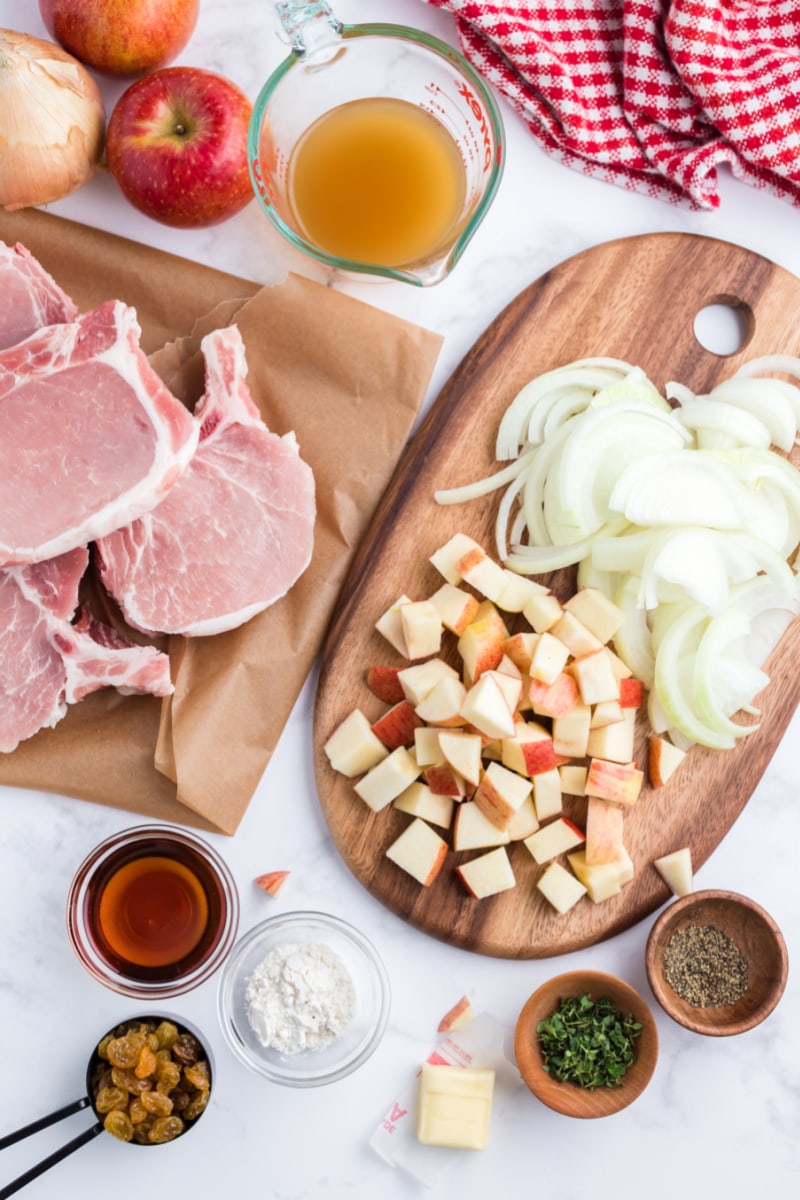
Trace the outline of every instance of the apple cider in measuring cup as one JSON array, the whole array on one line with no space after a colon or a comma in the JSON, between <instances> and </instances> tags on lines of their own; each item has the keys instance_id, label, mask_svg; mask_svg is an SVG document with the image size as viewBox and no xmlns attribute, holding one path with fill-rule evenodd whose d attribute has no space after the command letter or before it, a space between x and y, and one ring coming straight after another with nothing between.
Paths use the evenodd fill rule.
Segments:
<instances>
[{"instance_id":1,"label":"apple cider in measuring cup","mask_svg":"<svg viewBox=\"0 0 800 1200\"><path fill-rule=\"evenodd\" d=\"M322 114L306 131L293 149L289 164L289 202L302 236L321 249L343 259L389 267L414 264L438 253L453 240L465 206L466 168L456 142L438 120L414 103L390 97L376 97L350 101Z\"/></svg>"}]
</instances>

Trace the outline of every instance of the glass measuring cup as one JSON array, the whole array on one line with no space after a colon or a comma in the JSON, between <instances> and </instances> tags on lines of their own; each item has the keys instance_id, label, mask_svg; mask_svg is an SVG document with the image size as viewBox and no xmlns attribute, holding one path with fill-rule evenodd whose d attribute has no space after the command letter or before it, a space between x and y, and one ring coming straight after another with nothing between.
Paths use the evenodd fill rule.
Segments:
<instances>
[{"instance_id":1,"label":"glass measuring cup","mask_svg":"<svg viewBox=\"0 0 800 1200\"><path fill-rule=\"evenodd\" d=\"M481 77L456 50L431 35L408 27L383 24L342 25L324 0L303 4L287 0L274 6L291 53L270 76L255 103L249 134L249 161L252 184L262 208L276 229L294 246L334 269L426 286L444 279L459 260L494 198L503 172L504 130L499 109ZM463 178L451 215L430 244L413 253L409 261L372 261L336 251L313 236L298 214L295 199L294 166L302 140L334 111L377 100L402 103L434 120L438 132L447 134ZM424 208L424 186L437 187L433 182L421 184ZM327 189L319 191L325 205Z\"/></svg>"}]
</instances>

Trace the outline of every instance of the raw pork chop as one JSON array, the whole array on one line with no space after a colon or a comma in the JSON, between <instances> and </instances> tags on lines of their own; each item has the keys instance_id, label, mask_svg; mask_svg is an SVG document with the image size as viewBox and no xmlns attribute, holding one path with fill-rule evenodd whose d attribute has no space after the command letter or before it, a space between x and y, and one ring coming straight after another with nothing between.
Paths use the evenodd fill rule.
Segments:
<instances>
[{"instance_id":1,"label":"raw pork chop","mask_svg":"<svg viewBox=\"0 0 800 1200\"><path fill-rule=\"evenodd\" d=\"M0 751L8 752L42 728L55 726L65 714L68 706L103 686L116 686L120 691L166 696L173 691L169 675L169 658L154 648L134 646L83 610L75 626L69 623L78 603L78 585L88 563L88 549L79 547L56 558L37 564L8 568L0 572Z\"/></svg>"},{"instance_id":2,"label":"raw pork chop","mask_svg":"<svg viewBox=\"0 0 800 1200\"><path fill-rule=\"evenodd\" d=\"M0 353L0 565L44 561L130 522L158 504L192 456L198 439L197 422L155 374L139 346L139 328L134 309L112 300L69 324L52 325Z\"/></svg>"},{"instance_id":3,"label":"raw pork chop","mask_svg":"<svg viewBox=\"0 0 800 1200\"><path fill-rule=\"evenodd\" d=\"M74 321L78 316L78 309L33 256L21 244L11 247L0 241L0 351L15 344L47 325Z\"/></svg>"},{"instance_id":4,"label":"raw pork chop","mask_svg":"<svg viewBox=\"0 0 800 1200\"><path fill-rule=\"evenodd\" d=\"M284 595L307 566L312 553L315 512L314 478L310 467L300 458L294 434L278 437L265 427L247 389L244 347L238 329L231 327L208 334L202 342L206 365L206 388L195 414L201 424L200 443L192 462L163 502L146 516L102 539L97 547L102 581L120 605L130 625L143 631L207 636L237 627Z\"/></svg>"}]
</instances>

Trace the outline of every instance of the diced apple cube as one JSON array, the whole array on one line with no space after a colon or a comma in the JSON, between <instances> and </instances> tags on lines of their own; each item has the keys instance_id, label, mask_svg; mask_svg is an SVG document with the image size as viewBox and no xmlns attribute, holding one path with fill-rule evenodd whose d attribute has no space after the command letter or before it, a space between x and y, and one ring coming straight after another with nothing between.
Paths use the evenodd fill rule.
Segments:
<instances>
[{"instance_id":1,"label":"diced apple cube","mask_svg":"<svg viewBox=\"0 0 800 1200\"><path fill-rule=\"evenodd\" d=\"M674 894L679 897L690 894L693 889L693 871L690 847L683 847L668 854L654 860L654 865Z\"/></svg>"},{"instance_id":2,"label":"diced apple cube","mask_svg":"<svg viewBox=\"0 0 800 1200\"><path fill-rule=\"evenodd\" d=\"M597 637L570 612L564 611L563 615L551 628L550 632L566 645L573 657L577 658L601 649L603 644Z\"/></svg>"},{"instance_id":3,"label":"diced apple cube","mask_svg":"<svg viewBox=\"0 0 800 1200\"><path fill-rule=\"evenodd\" d=\"M453 825L453 850L462 851L490 847L507 844L511 840L509 831L500 829L486 817L474 801L465 801L456 807Z\"/></svg>"},{"instance_id":4,"label":"diced apple cube","mask_svg":"<svg viewBox=\"0 0 800 1200\"><path fill-rule=\"evenodd\" d=\"M504 583L496 602L499 608L507 612L521 613L531 598L538 595L544 595L548 593L548 589L543 585L525 576L520 575L504 567L503 571Z\"/></svg>"},{"instance_id":5,"label":"diced apple cube","mask_svg":"<svg viewBox=\"0 0 800 1200\"><path fill-rule=\"evenodd\" d=\"M590 794L587 805L585 854L587 865L597 865L617 861L623 848L624 810L620 805Z\"/></svg>"},{"instance_id":6,"label":"diced apple cube","mask_svg":"<svg viewBox=\"0 0 800 1200\"><path fill-rule=\"evenodd\" d=\"M408 701L404 699L390 709L372 725L372 731L390 751L400 746L409 746L414 742L415 730L424 723Z\"/></svg>"},{"instance_id":7,"label":"diced apple cube","mask_svg":"<svg viewBox=\"0 0 800 1200\"><path fill-rule=\"evenodd\" d=\"M475 785L479 783L482 770L482 740L479 734L474 734L462 731L443 731L439 735L439 743L445 758L468 783Z\"/></svg>"},{"instance_id":8,"label":"diced apple cube","mask_svg":"<svg viewBox=\"0 0 800 1200\"><path fill-rule=\"evenodd\" d=\"M546 684L553 684L563 670L569 657L569 651L565 644L551 634L545 631L539 636L533 651L529 672L532 681L537 680Z\"/></svg>"},{"instance_id":9,"label":"diced apple cube","mask_svg":"<svg viewBox=\"0 0 800 1200\"><path fill-rule=\"evenodd\" d=\"M467 692L460 709L460 714L466 721L491 738L500 738L514 735L514 717L503 692L493 676L489 675L480 677Z\"/></svg>"},{"instance_id":10,"label":"diced apple cube","mask_svg":"<svg viewBox=\"0 0 800 1200\"><path fill-rule=\"evenodd\" d=\"M493 670L498 666L504 655L504 645L507 633L504 623L499 615L490 614L484 617L478 618L465 628L457 643L457 649L462 661L465 678L471 683L477 681L485 671Z\"/></svg>"},{"instance_id":11,"label":"diced apple cube","mask_svg":"<svg viewBox=\"0 0 800 1200\"><path fill-rule=\"evenodd\" d=\"M619 701L622 708L639 708L643 702L644 694L644 686L641 681L632 677L627 678L623 678L619 680Z\"/></svg>"},{"instance_id":12,"label":"diced apple cube","mask_svg":"<svg viewBox=\"0 0 800 1200\"><path fill-rule=\"evenodd\" d=\"M586 754L590 733L591 707L580 702L563 716L554 718L552 728L553 743L556 754L569 758L583 758Z\"/></svg>"},{"instance_id":13,"label":"diced apple cube","mask_svg":"<svg viewBox=\"0 0 800 1200\"><path fill-rule=\"evenodd\" d=\"M426 784L416 781L403 791L393 802L394 807L412 816L419 817L442 828L449 828L451 824L454 804L453 798L447 796L434 794Z\"/></svg>"},{"instance_id":14,"label":"diced apple cube","mask_svg":"<svg viewBox=\"0 0 800 1200\"><path fill-rule=\"evenodd\" d=\"M440 728L421 725L414 731L414 752L417 763L421 769L442 762L443 756L439 742Z\"/></svg>"},{"instance_id":15,"label":"diced apple cube","mask_svg":"<svg viewBox=\"0 0 800 1200\"><path fill-rule=\"evenodd\" d=\"M411 603L410 598L403 593L381 616L375 624L375 629L405 658L409 657L400 615L400 608L405 605Z\"/></svg>"},{"instance_id":16,"label":"diced apple cube","mask_svg":"<svg viewBox=\"0 0 800 1200\"><path fill-rule=\"evenodd\" d=\"M623 710L618 700L609 700L596 703L593 707L590 729L595 729L622 721L623 717Z\"/></svg>"},{"instance_id":17,"label":"diced apple cube","mask_svg":"<svg viewBox=\"0 0 800 1200\"><path fill-rule=\"evenodd\" d=\"M270 896L276 896L285 883L290 873L288 870L274 870L258 876L254 879L255 884Z\"/></svg>"},{"instance_id":18,"label":"diced apple cube","mask_svg":"<svg viewBox=\"0 0 800 1200\"><path fill-rule=\"evenodd\" d=\"M516 721L513 736L503 739L501 743L501 760L507 768L521 775L533 776L553 770L556 765L556 757L552 739L547 729L535 722Z\"/></svg>"},{"instance_id":19,"label":"diced apple cube","mask_svg":"<svg viewBox=\"0 0 800 1200\"><path fill-rule=\"evenodd\" d=\"M441 1019L436 1031L440 1033L463 1027L470 1022L475 1016L474 1010L467 996L463 996Z\"/></svg>"},{"instance_id":20,"label":"diced apple cube","mask_svg":"<svg viewBox=\"0 0 800 1200\"><path fill-rule=\"evenodd\" d=\"M428 724L443 727L457 727L466 724L466 718L461 715L461 709L467 695L466 689L459 678L444 676L435 684L432 690L416 707L417 715Z\"/></svg>"},{"instance_id":21,"label":"diced apple cube","mask_svg":"<svg viewBox=\"0 0 800 1200\"><path fill-rule=\"evenodd\" d=\"M397 703L404 698L404 693L398 678L400 667L381 665L375 665L368 668L367 679L367 685L374 695L379 699L390 705Z\"/></svg>"},{"instance_id":22,"label":"diced apple cube","mask_svg":"<svg viewBox=\"0 0 800 1200\"><path fill-rule=\"evenodd\" d=\"M531 785L529 780L497 763L489 764L474 794L474 800L486 817L501 829L507 828L515 812L519 809L531 792Z\"/></svg>"},{"instance_id":23,"label":"diced apple cube","mask_svg":"<svg viewBox=\"0 0 800 1200\"><path fill-rule=\"evenodd\" d=\"M459 636L474 619L478 609L478 601L474 596L453 584L445 583L430 597L430 601L436 610L443 626L450 631Z\"/></svg>"},{"instance_id":24,"label":"diced apple cube","mask_svg":"<svg viewBox=\"0 0 800 1200\"><path fill-rule=\"evenodd\" d=\"M467 792L466 781L449 763L444 762L436 764L432 764L424 769L424 779L426 784L434 794L448 796L456 800L461 800Z\"/></svg>"},{"instance_id":25,"label":"diced apple cube","mask_svg":"<svg viewBox=\"0 0 800 1200\"><path fill-rule=\"evenodd\" d=\"M324 745L324 750L333 769L346 776L353 777L364 773L388 756L387 748L373 732L367 717L357 708L347 716L334 731Z\"/></svg>"},{"instance_id":26,"label":"diced apple cube","mask_svg":"<svg viewBox=\"0 0 800 1200\"><path fill-rule=\"evenodd\" d=\"M378 812L389 804L418 777L419 769L413 756L405 747L398 747L360 779L355 785L355 791L373 811Z\"/></svg>"},{"instance_id":27,"label":"diced apple cube","mask_svg":"<svg viewBox=\"0 0 800 1200\"><path fill-rule=\"evenodd\" d=\"M456 680L460 679L458 672L441 658L435 657L424 662L400 669L398 675L398 680L406 699L415 706L419 705L433 690L440 680L446 677Z\"/></svg>"},{"instance_id":28,"label":"diced apple cube","mask_svg":"<svg viewBox=\"0 0 800 1200\"><path fill-rule=\"evenodd\" d=\"M540 827L536 814L532 795L529 795L512 816L507 827L508 841L520 841L528 837Z\"/></svg>"},{"instance_id":29,"label":"diced apple cube","mask_svg":"<svg viewBox=\"0 0 800 1200\"><path fill-rule=\"evenodd\" d=\"M523 675L529 674L534 649L539 635L531 632L519 632L508 637L503 644L504 653L517 667Z\"/></svg>"},{"instance_id":30,"label":"diced apple cube","mask_svg":"<svg viewBox=\"0 0 800 1200\"><path fill-rule=\"evenodd\" d=\"M411 823L389 847L385 856L424 886L429 886L440 872L447 855L447 844L425 821L417 817Z\"/></svg>"},{"instance_id":31,"label":"diced apple cube","mask_svg":"<svg viewBox=\"0 0 800 1200\"><path fill-rule=\"evenodd\" d=\"M456 567L457 562L470 550L482 548L473 539L462 533L457 533L431 555L429 561L449 583L456 585L460 583L462 578Z\"/></svg>"},{"instance_id":32,"label":"diced apple cube","mask_svg":"<svg viewBox=\"0 0 800 1200\"><path fill-rule=\"evenodd\" d=\"M588 756L626 764L633 759L634 751L636 709L622 709L622 719L618 722L597 728L590 729L585 751Z\"/></svg>"},{"instance_id":33,"label":"diced apple cube","mask_svg":"<svg viewBox=\"0 0 800 1200\"><path fill-rule=\"evenodd\" d=\"M662 787L687 756L685 752L663 738L651 733L648 738L648 775L651 785L655 788Z\"/></svg>"},{"instance_id":34,"label":"diced apple cube","mask_svg":"<svg viewBox=\"0 0 800 1200\"><path fill-rule=\"evenodd\" d=\"M597 797L630 807L635 803L639 795L643 781L643 772L637 769L634 762L620 763L593 758L590 762L586 786L587 795Z\"/></svg>"},{"instance_id":35,"label":"diced apple cube","mask_svg":"<svg viewBox=\"0 0 800 1200\"><path fill-rule=\"evenodd\" d=\"M568 855L569 864L575 875L585 886L591 900L595 903L600 903L618 894L624 885L633 878L633 864L627 852L623 847L618 860L609 863L589 865L586 861L585 849L576 850Z\"/></svg>"},{"instance_id":36,"label":"diced apple cube","mask_svg":"<svg viewBox=\"0 0 800 1200\"><path fill-rule=\"evenodd\" d=\"M468 893L479 900L514 887L516 882L506 850L502 845L454 869Z\"/></svg>"},{"instance_id":37,"label":"diced apple cube","mask_svg":"<svg viewBox=\"0 0 800 1200\"><path fill-rule=\"evenodd\" d=\"M619 684L604 650L600 650L583 655L574 660L571 669L578 683L582 701L586 704L592 705L605 701L618 701L619 693Z\"/></svg>"},{"instance_id":38,"label":"diced apple cube","mask_svg":"<svg viewBox=\"0 0 800 1200\"><path fill-rule=\"evenodd\" d=\"M561 777L558 769L554 768L553 770L535 775L533 779L533 791L535 811L540 823L562 812L562 796Z\"/></svg>"},{"instance_id":39,"label":"diced apple cube","mask_svg":"<svg viewBox=\"0 0 800 1200\"><path fill-rule=\"evenodd\" d=\"M536 887L555 910L562 915L569 911L586 893L587 889L575 876L568 871L558 862L552 862L545 870L536 883Z\"/></svg>"},{"instance_id":40,"label":"diced apple cube","mask_svg":"<svg viewBox=\"0 0 800 1200\"><path fill-rule=\"evenodd\" d=\"M524 678L523 673L509 656L505 652L496 669L497 673L502 674L519 681L521 686Z\"/></svg>"},{"instance_id":41,"label":"diced apple cube","mask_svg":"<svg viewBox=\"0 0 800 1200\"><path fill-rule=\"evenodd\" d=\"M502 660L497 669L485 672L480 678L492 677L503 694L512 715L517 709L522 691L522 679L519 673L513 674L499 670Z\"/></svg>"},{"instance_id":42,"label":"diced apple cube","mask_svg":"<svg viewBox=\"0 0 800 1200\"><path fill-rule=\"evenodd\" d=\"M604 645L611 640L622 624L624 618L621 609L596 588L587 587L581 589L565 602L564 608L580 621Z\"/></svg>"},{"instance_id":43,"label":"diced apple cube","mask_svg":"<svg viewBox=\"0 0 800 1200\"><path fill-rule=\"evenodd\" d=\"M572 710L579 701L579 691L577 682L574 676L562 671L551 684L547 684L531 677L528 694L535 714L550 717L563 717Z\"/></svg>"},{"instance_id":44,"label":"diced apple cube","mask_svg":"<svg viewBox=\"0 0 800 1200\"><path fill-rule=\"evenodd\" d=\"M619 680L632 677L632 671L624 661L607 645L605 650L614 671Z\"/></svg>"},{"instance_id":45,"label":"diced apple cube","mask_svg":"<svg viewBox=\"0 0 800 1200\"><path fill-rule=\"evenodd\" d=\"M561 617L564 611L558 598L549 593L532 595L523 609L523 614L535 633L540 634L551 630Z\"/></svg>"},{"instance_id":46,"label":"diced apple cube","mask_svg":"<svg viewBox=\"0 0 800 1200\"><path fill-rule=\"evenodd\" d=\"M544 864L559 855L583 844L585 839L584 833L566 817L560 817L543 826L523 842L538 864Z\"/></svg>"},{"instance_id":47,"label":"diced apple cube","mask_svg":"<svg viewBox=\"0 0 800 1200\"><path fill-rule=\"evenodd\" d=\"M416 660L438 654L441 647L443 626L437 610L430 600L421 600L402 605L399 610L403 635L405 641L408 659Z\"/></svg>"},{"instance_id":48,"label":"diced apple cube","mask_svg":"<svg viewBox=\"0 0 800 1200\"><path fill-rule=\"evenodd\" d=\"M504 570L481 550L470 550L456 563L456 569L464 580L480 594L493 602L497 601L506 585Z\"/></svg>"},{"instance_id":49,"label":"diced apple cube","mask_svg":"<svg viewBox=\"0 0 800 1200\"><path fill-rule=\"evenodd\" d=\"M566 795L579 797L586 794L585 790L588 771L588 767L572 764L568 764L558 767L562 792Z\"/></svg>"}]
</instances>

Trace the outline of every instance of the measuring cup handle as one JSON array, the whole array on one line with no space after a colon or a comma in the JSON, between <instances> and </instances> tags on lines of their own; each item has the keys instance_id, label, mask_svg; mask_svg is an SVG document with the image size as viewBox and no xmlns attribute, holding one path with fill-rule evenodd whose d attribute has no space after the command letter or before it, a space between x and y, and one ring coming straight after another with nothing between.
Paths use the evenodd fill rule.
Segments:
<instances>
[{"instance_id":1,"label":"measuring cup handle","mask_svg":"<svg viewBox=\"0 0 800 1200\"><path fill-rule=\"evenodd\" d=\"M71 1103L24 1126L19 1129L0 1138L0 1151L49 1126L88 1107L90 1103L89 1097L83 1097L79 1100Z\"/></svg>"},{"instance_id":2,"label":"measuring cup handle","mask_svg":"<svg viewBox=\"0 0 800 1200\"><path fill-rule=\"evenodd\" d=\"M307 2L300 0L279 0L275 4L275 13L279 23L278 35L289 41L293 50L299 55L325 47L340 40L342 27L326 0L314 0Z\"/></svg>"},{"instance_id":3,"label":"measuring cup handle","mask_svg":"<svg viewBox=\"0 0 800 1200\"><path fill-rule=\"evenodd\" d=\"M0 1189L0 1200L5 1200L48 1170L103 1132L103 1124L99 1122L94 1125L57 1150L11 1182Z\"/></svg>"}]
</instances>

